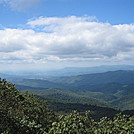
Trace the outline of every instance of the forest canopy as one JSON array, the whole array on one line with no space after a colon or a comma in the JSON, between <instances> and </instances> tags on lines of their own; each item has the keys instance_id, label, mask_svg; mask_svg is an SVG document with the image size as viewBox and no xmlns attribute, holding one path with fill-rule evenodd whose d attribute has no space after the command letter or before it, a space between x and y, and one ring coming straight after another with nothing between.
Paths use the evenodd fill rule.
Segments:
<instances>
[{"instance_id":1,"label":"forest canopy","mask_svg":"<svg viewBox=\"0 0 134 134\"><path fill-rule=\"evenodd\" d=\"M6 81L7 80L0 79L0 133L3 134L57 134L110 134L114 133L115 134L122 134L120 133L129 134L133 134L134 132L134 116L125 115L121 114L116 114L114 118L112 119L105 117L101 118L99 121L95 121L91 116L91 114L90 109L82 114L76 111L73 111L72 113L64 115L60 114L56 114L52 111L49 108L47 102L42 100L38 98L34 95L27 92L20 92L13 84Z\"/></svg>"}]
</instances>

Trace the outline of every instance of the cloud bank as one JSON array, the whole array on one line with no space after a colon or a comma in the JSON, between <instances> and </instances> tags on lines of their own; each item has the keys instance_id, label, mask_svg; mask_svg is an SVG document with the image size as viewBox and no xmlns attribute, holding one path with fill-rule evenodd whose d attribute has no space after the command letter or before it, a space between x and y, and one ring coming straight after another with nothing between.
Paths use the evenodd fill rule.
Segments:
<instances>
[{"instance_id":1,"label":"cloud bank","mask_svg":"<svg viewBox=\"0 0 134 134\"><path fill-rule=\"evenodd\" d=\"M0 30L0 39L1 37L0 44L0 63L36 63L41 64L49 62L64 62L64 61L68 62L73 61L73 62L94 61L98 62L99 61L107 62L108 61L128 61L133 62L134 54L134 25L132 24L116 25L112 25L108 23L101 23L97 21L95 17L83 16L85 17L68 16L70 17L57 18L59 17L40 17L33 20L29 20L26 25L31 29L8 29Z\"/></svg>"},{"instance_id":2,"label":"cloud bank","mask_svg":"<svg viewBox=\"0 0 134 134\"><path fill-rule=\"evenodd\" d=\"M18 11L23 11L27 10L27 9L37 5L41 0L0 0L0 3L3 4L7 5L12 9Z\"/></svg>"}]
</instances>

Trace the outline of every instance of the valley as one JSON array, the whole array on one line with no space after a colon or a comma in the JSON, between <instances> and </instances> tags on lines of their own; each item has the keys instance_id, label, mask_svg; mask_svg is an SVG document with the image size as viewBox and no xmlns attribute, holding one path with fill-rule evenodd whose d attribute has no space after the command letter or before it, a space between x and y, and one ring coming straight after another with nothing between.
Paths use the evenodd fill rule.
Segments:
<instances>
[{"instance_id":1,"label":"valley","mask_svg":"<svg viewBox=\"0 0 134 134\"><path fill-rule=\"evenodd\" d=\"M90 104L101 106L107 106L123 110L133 110L134 108L134 71L132 70L117 70L115 71L110 71L97 73L83 74L79 75L71 76L65 76L61 73L62 76L56 75L58 76L53 79L39 79L39 77L32 79L34 78L28 78L20 76L12 77L8 75L5 75L10 82L14 83L16 87L20 89L22 92L27 91L36 95L40 97L45 100L53 102L71 103ZM87 68L87 73L90 71ZM99 69L97 70L101 70L103 69ZM57 74L59 73L58 71Z\"/></svg>"}]
</instances>

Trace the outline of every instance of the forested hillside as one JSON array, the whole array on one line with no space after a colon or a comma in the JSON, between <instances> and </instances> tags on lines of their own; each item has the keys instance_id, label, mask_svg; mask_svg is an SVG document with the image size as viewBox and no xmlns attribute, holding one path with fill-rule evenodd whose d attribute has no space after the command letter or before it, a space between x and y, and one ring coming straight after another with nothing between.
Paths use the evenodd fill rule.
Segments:
<instances>
[{"instance_id":1,"label":"forested hillside","mask_svg":"<svg viewBox=\"0 0 134 134\"><path fill-rule=\"evenodd\" d=\"M100 84L113 83L128 84L134 84L134 80L133 82L134 76L134 71L120 70L117 71L110 71L102 73L87 74L83 75L79 75L75 76L65 77L55 80L56 84L57 83L72 84L75 88L76 85L77 87L83 85L95 85Z\"/></svg>"},{"instance_id":2,"label":"forested hillside","mask_svg":"<svg viewBox=\"0 0 134 134\"><path fill-rule=\"evenodd\" d=\"M92 118L92 112L88 111L82 112L84 113L79 113L75 111L71 113L66 115L62 115L59 113L57 113L58 115L48 109L47 103L43 101L31 94L28 94L28 92L22 93L12 84L8 82L5 80L0 80L0 103L1 101L0 110L0 133L3 134L56 134L60 134L58 133L67 134L94 134L98 133L99 134L112 133L119 134L124 133L133 134L134 130L134 116L125 115L119 114L115 115L112 120L106 116L96 121ZM74 104L76 105L80 108L81 106L78 104ZM62 105L63 109L64 105ZM104 112L106 111L102 111L100 112ZM73 103L72 106L73 108Z\"/></svg>"},{"instance_id":3,"label":"forested hillside","mask_svg":"<svg viewBox=\"0 0 134 134\"><path fill-rule=\"evenodd\" d=\"M102 118L98 121L94 121L94 120L91 116L92 112L86 112L81 114L76 112L71 113L66 115L59 115L58 113L57 117L53 112L49 110L47 104L43 101L37 98L33 95L26 92L25 93L21 93L18 89L14 87L14 85L4 80L0 80L0 103L1 101L0 110L0 133L3 134L25 134L23 133L32 134L60 134L58 133L67 134L65 133L72 134L76 133L79 134L87 134L103 133L127 133L132 134L134 129L134 123L133 125L134 117L133 115L132 117L128 116L119 114L115 116L113 120L110 120L110 119L106 117ZM78 107L80 107L77 103Z\"/></svg>"},{"instance_id":4,"label":"forested hillside","mask_svg":"<svg viewBox=\"0 0 134 134\"><path fill-rule=\"evenodd\" d=\"M101 73L91 74L81 75L66 77L62 77L52 81L37 79L15 79L11 82L15 83L16 87L24 91L28 90L29 92L39 96L43 98L45 98L45 100L52 100L60 102L75 103L88 103L108 105L123 110L133 110L134 108L134 79L134 71L130 71L121 70L117 71L112 71Z\"/></svg>"}]
</instances>

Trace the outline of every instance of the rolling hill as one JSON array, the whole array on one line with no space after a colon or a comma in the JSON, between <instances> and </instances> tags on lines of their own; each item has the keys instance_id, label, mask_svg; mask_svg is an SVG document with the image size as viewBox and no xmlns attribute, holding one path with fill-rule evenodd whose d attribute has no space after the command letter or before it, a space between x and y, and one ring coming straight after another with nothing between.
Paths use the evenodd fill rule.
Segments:
<instances>
[{"instance_id":1,"label":"rolling hill","mask_svg":"<svg viewBox=\"0 0 134 134\"><path fill-rule=\"evenodd\" d=\"M134 71L120 70L116 71L111 71L103 73L88 74L82 75L73 76L67 77L63 77L59 79L55 80L55 83L59 83L76 86L85 85L93 85L100 84L113 83L128 84L134 84Z\"/></svg>"},{"instance_id":2,"label":"rolling hill","mask_svg":"<svg viewBox=\"0 0 134 134\"><path fill-rule=\"evenodd\" d=\"M16 84L16 86L22 90L28 90L31 92L49 100L53 100L58 101L72 103L97 103L110 105L124 110L130 109L134 109L134 99L133 101L134 95L134 71L120 70L118 71L112 71L101 73L89 74L73 76L59 78L53 81L44 80L36 79L17 79L12 82Z\"/></svg>"}]
</instances>

